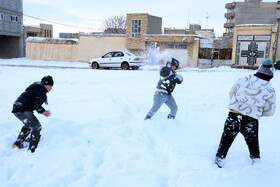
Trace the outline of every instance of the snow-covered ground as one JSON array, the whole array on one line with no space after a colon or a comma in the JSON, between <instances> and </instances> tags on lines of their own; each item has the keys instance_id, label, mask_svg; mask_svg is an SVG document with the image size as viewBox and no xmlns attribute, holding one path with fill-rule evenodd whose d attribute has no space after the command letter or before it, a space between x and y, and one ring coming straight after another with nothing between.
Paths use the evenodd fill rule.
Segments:
<instances>
[{"instance_id":1,"label":"snow-covered ground","mask_svg":"<svg viewBox=\"0 0 280 187\"><path fill-rule=\"evenodd\" d=\"M225 164L225 168L219 169L213 162L228 111L227 106L229 100L228 92L235 81L240 77L254 73L253 70L232 69L228 67L205 69L186 68L178 71L184 78L184 82L177 86L173 94L179 108L175 121L166 119L169 109L164 105L151 120L143 121L153 102L153 96L159 77L157 70L159 66L146 66L137 71L109 70L91 70L86 63L31 61L23 58L6 60L0 59L0 165L0 187L58 186L85 187L89 186L112 187L208 187L249 186L260 187L264 186L277 187L280 183L279 175L280 171L280 127L279 122L280 110L278 109L273 117L264 118L260 119L260 135L261 162L251 166L247 147L242 135L238 135L229 152ZM52 116L47 118L34 112L42 124L42 138L34 155L26 149L20 150L11 148L23 124L11 113L12 104L28 85L48 74L53 76L55 84L52 91L48 94L49 104L45 108L51 110ZM20 67L10 66L14 64L74 67L79 69ZM280 72L276 70L275 77L272 81L277 93L280 94ZM278 98L276 107L280 106Z\"/></svg>"}]
</instances>

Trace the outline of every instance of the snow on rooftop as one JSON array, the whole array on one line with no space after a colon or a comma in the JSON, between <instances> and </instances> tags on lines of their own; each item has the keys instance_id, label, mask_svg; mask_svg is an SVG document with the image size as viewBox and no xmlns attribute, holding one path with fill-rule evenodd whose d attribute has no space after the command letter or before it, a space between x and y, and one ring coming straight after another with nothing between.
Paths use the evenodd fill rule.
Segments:
<instances>
[{"instance_id":1,"label":"snow on rooftop","mask_svg":"<svg viewBox=\"0 0 280 187\"><path fill-rule=\"evenodd\" d=\"M238 26L271 26L275 24L238 24L240 25L235 25L235 27Z\"/></svg>"},{"instance_id":2,"label":"snow on rooftop","mask_svg":"<svg viewBox=\"0 0 280 187\"><path fill-rule=\"evenodd\" d=\"M28 41L38 42L49 41L55 41L56 43L71 42L76 42L74 43L78 42L78 39L76 38L59 38L55 37L51 38L41 37L29 37L25 40Z\"/></svg>"}]
</instances>

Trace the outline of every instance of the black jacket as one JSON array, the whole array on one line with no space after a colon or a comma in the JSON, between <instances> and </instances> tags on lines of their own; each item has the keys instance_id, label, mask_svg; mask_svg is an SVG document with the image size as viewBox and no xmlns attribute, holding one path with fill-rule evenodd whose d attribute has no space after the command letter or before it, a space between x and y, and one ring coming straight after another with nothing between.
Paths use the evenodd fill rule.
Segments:
<instances>
[{"instance_id":1,"label":"black jacket","mask_svg":"<svg viewBox=\"0 0 280 187\"><path fill-rule=\"evenodd\" d=\"M31 84L17 99L14 104L13 107L12 113L28 111L32 111L36 110L37 112L42 114L43 112L44 114L45 110L41 105L47 100L47 91L45 87L39 82L34 82L36 83Z\"/></svg>"},{"instance_id":2,"label":"black jacket","mask_svg":"<svg viewBox=\"0 0 280 187\"><path fill-rule=\"evenodd\" d=\"M178 77L175 71L168 67L163 67L160 71L160 75L161 77L158 83L157 87L158 91L161 91L161 89L163 93L167 93L169 96L172 93L176 85L177 84L181 84L183 81L182 77L179 75L181 78L181 79Z\"/></svg>"}]
</instances>

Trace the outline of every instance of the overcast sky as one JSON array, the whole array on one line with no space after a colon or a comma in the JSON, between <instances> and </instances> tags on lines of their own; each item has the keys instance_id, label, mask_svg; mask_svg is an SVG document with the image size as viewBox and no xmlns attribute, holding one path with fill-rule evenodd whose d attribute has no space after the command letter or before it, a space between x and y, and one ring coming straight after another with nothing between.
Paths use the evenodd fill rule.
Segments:
<instances>
[{"instance_id":1,"label":"overcast sky","mask_svg":"<svg viewBox=\"0 0 280 187\"><path fill-rule=\"evenodd\" d=\"M216 36L221 36L224 31L223 25L226 21L224 14L226 13L225 4L231 2L230 0L218 0L214 1L206 0L174 0L170 1L164 0L143 0L139 1L123 0L118 1L114 0L102 0L98 1L92 0L49 0L45 1L31 0L23 0L23 13L28 16L24 16L24 25L38 25L41 23L53 24L54 28L54 36L57 37L59 32L92 32L102 28L104 20L110 17L118 15L125 15L128 13L147 13L151 15L161 17L163 27L169 27L179 29L188 28L190 24L200 24L203 29L214 29ZM69 27L64 27L58 24L42 21L44 20L69 25L80 27L81 28ZM277 0L263 0L263 2L277 2ZM28 17L29 15L43 20L40 20Z\"/></svg>"}]
</instances>

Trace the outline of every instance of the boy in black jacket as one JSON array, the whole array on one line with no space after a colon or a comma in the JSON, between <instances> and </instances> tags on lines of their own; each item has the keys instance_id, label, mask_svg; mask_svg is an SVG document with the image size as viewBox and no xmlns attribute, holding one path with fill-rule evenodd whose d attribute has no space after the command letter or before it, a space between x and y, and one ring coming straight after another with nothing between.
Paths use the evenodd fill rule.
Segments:
<instances>
[{"instance_id":1,"label":"boy in black jacket","mask_svg":"<svg viewBox=\"0 0 280 187\"><path fill-rule=\"evenodd\" d=\"M153 105L151 109L148 113L145 118L145 120L150 119L159 109L162 105L164 103L169 107L171 111L167 118L172 119L174 119L178 109L177 105L172 95L172 93L176 85L177 84L181 84L183 81L183 77L175 72L175 71L179 66L179 61L173 58L171 62L167 62L166 66L161 69L160 72L160 79L158 83L154 97L154 101Z\"/></svg>"},{"instance_id":2,"label":"boy in black jacket","mask_svg":"<svg viewBox=\"0 0 280 187\"><path fill-rule=\"evenodd\" d=\"M20 149L24 147L23 143L31 132L30 144L29 145L29 149L33 154L40 140L41 135L40 134L41 128L41 124L33 113L34 109L40 114L42 114L48 118L51 114L49 110L45 110L41 105L45 102L47 105L47 93L51 91L53 84L54 84L53 79L49 74L41 79L41 82L36 82L30 85L17 99L14 103L12 112L19 120L23 122L24 125L21 130L19 134L17 139L12 146Z\"/></svg>"}]
</instances>

